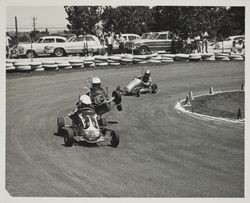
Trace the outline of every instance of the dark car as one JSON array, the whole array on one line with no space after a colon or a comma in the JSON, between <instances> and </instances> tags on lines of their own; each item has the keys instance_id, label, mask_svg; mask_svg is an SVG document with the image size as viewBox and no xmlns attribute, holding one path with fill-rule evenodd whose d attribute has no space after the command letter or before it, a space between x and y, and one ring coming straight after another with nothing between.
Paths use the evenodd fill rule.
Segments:
<instances>
[{"instance_id":1,"label":"dark car","mask_svg":"<svg viewBox=\"0 0 250 203\"><path fill-rule=\"evenodd\" d=\"M174 35L170 31L166 31L164 32L157 32L153 33L146 39L138 39L134 40L129 44L127 44L127 48L131 50L133 50L133 52L137 52L142 55L149 54L147 53L158 51L165 51L170 52L171 50L172 39Z\"/></svg>"}]
</instances>

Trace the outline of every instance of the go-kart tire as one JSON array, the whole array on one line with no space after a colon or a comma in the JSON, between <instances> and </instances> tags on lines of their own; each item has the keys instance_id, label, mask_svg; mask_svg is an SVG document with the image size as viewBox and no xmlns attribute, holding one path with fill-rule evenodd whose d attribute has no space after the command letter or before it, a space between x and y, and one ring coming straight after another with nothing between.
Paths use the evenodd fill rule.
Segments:
<instances>
[{"instance_id":1,"label":"go-kart tire","mask_svg":"<svg viewBox=\"0 0 250 203\"><path fill-rule=\"evenodd\" d=\"M139 88L136 92L136 96L139 97L140 97L141 92L140 92Z\"/></svg>"},{"instance_id":2,"label":"go-kart tire","mask_svg":"<svg viewBox=\"0 0 250 203\"><path fill-rule=\"evenodd\" d=\"M99 126L101 127L106 127L107 126L107 122L105 118L100 118L98 122ZM104 128L101 130L101 132L105 137L107 131L107 130L108 129Z\"/></svg>"},{"instance_id":3,"label":"go-kart tire","mask_svg":"<svg viewBox=\"0 0 250 203\"><path fill-rule=\"evenodd\" d=\"M112 97L116 98L114 100L114 102L117 106L118 105L122 102L122 98L120 92L116 90L112 92Z\"/></svg>"},{"instance_id":4,"label":"go-kart tire","mask_svg":"<svg viewBox=\"0 0 250 203\"><path fill-rule=\"evenodd\" d=\"M110 135L111 139L110 142L112 147L116 148L119 144L119 136L115 131L111 131Z\"/></svg>"},{"instance_id":5,"label":"go-kart tire","mask_svg":"<svg viewBox=\"0 0 250 203\"><path fill-rule=\"evenodd\" d=\"M103 127L107 126L107 122L105 118L100 118L98 124L99 122L99 126Z\"/></svg>"},{"instance_id":6,"label":"go-kart tire","mask_svg":"<svg viewBox=\"0 0 250 203\"><path fill-rule=\"evenodd\" d=\"M158 88L156 84L152 84L151 88L151 90L152 88L151 93L154 94L157 92Z\"/></svg>"},{"instance_id":7,"label":"go-kart tire","mask_svg":"<svg viewBox=\"0 0 250 203\"><path fill-rule=\"evenodd\" d=\"M72 147L74 142L74 133L72 129L70 128L66 129L64 131L64 140L65 146L70 147Z\"/></svg>"},{"instance_id":8,"label":"go-kart tire","mask_svg":"<svg viewBox=\"0 0 250 203\"><path fill-rule=\"evenodd\" d=\"M122 105L121 104L116 106L118 111L122 111Z\"/></svg>"},{"instance_id":9,"label":"go-kart tire","mask_svg":"<svg viewBox=\"0 0 250 203\"><path fill-rule=\"evenodd\" d=\"M57 120L57 133L59 136L62 132L64 126L65 128L65 121L63 117L58 117Z\"/></svg>"}]
</instances>

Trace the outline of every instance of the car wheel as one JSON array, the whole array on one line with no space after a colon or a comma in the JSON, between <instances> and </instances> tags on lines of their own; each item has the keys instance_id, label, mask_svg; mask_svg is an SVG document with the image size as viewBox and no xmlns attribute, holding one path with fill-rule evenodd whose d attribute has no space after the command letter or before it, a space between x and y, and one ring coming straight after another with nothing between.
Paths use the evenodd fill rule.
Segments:
<instances>
[{"instance_id":1,"label":"car wheel","mask_svg":"<svg viewBox=\"0 0 250 203\"><path fill-rule=\"evenodd\" d=\"M149 51L148 47L144 46L141 46L139 49L139 53L142 55L146 55Z\"/></svg>"},{"instance_id":2,"label":"car wheel","mask_svg":"<svg viewBox=\"0 0 250 203\"><path fill-rule=\"evenodd\" d=\"M111 136L111 138L110 142L112 147L116 148L119 144L119 136L115 131L111 131L110 138Z\"/></svg>"},{"instance_id":3,"label":"car wheel","mask_svg":"<svg viewBox=\"0 0 250 203\"><path fill-rule=\"evenodd\" d=\"M57 133L59 136L62 132L64 126L65 128L65 121L63 117L58 117L57 120Z\"/></svg>"},{"instance_id":4,"label":"car wheel","mask_svg":"<svg viewBox=\"0 0 250 203\"><path fill-rule=\"evenodd\" d=\"M57 57L65 56L64 55L64 50L61 48L56 48L54 51L54 55Z\"/></svg>"},{"instance_id":5,"label":"car wheel","mask_svg":"<svg viewBox=\"0 0 250 203\"><path fill-rule=\"evenodd\" d=\"M66 129L64 131L64 140L65 146L70 147L72 147L74 142L74 133L72 129L70 128Z\"/></svg>"},{"instance_id":6,"label":"car wheel","mask_svg":"<svg viewBox=\"0 0 250 203\"><path fill-rule=\"evenodd\" d=\"M35 51L29 50L26 52L26 57L29 58L34 58L36 56Z\"/></svg>"},{"instance_id":7,"label":"car wheel","mask_svg":"<svg viewBox=\"0 0 250 203\"><path fill-rule=\"evenodd\" d=\"M156 84L152 84L151 89L151 93L155 94L156 93L158 88Z\"/></svg>"}]
</instances>

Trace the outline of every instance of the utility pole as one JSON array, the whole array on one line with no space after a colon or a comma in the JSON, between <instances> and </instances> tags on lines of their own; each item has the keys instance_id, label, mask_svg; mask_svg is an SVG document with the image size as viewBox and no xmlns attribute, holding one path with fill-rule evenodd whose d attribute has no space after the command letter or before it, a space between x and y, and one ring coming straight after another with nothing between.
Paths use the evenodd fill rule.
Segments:
<instances>
[{"instance_id":1,"label":"utility pole","mask_svg":"<svg viewBox=\"0 0 250 203\"><path fill-rule=\"evenodd\" d=\"M17 46L19 42L18 39L18 30L17 21L17 17L15 15L15 22L16 36L16 40Z\"/></svg>"},{"instance_id":2,"label":"utility pole","mask_svg":"<svg viewBox=\"0 0 250 203\"><path fill-rule=\"evenodd\" d=\"M37 18L35 17L33 17L33 22L34 34L34 38L36 41L36 22Z\"/></svg>"}]
</instances>

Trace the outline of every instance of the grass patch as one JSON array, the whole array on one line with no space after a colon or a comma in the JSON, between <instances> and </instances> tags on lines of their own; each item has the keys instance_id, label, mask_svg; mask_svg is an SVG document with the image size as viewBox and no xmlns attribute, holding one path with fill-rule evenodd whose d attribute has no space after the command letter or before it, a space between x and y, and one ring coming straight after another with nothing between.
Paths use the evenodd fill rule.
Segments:
<instances>
[{"instance_id":1,"label":"grass patch","mask_svg":"<svg viewBox=\"0 0 250 203\"><path fill-rule=\"evenodd\" d=\"M216 117L226 118L237 119L238 111L239 107L241 110L242 114L242 118L245 118L245 109L244 104L245 92L243 91L239 91L235 92L230 92L220 93L213 95L208 95L197 97L196 96L195 100L190 100L191 106L185 107L186 110L192 111L196 113L203 114Z\"/></svg>"}]
</instances>

